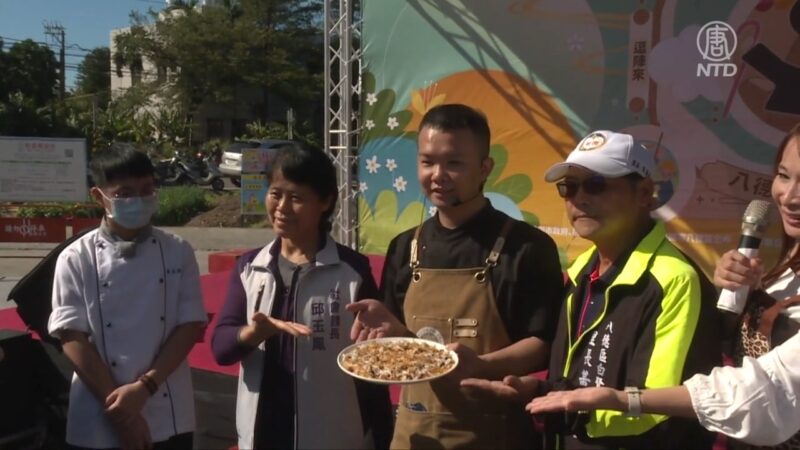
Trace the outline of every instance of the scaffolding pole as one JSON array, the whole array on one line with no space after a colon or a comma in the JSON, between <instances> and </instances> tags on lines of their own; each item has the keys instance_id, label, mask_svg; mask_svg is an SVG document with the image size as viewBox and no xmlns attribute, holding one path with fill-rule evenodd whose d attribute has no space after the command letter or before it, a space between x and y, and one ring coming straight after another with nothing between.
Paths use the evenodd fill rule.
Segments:
<instances>
[{"instance_id":1,"label":"scaffolding pole","mask_svg":"<svg viewBox=\"0 0 800 450\"><path fill-rule=\"evenodd\" d=\"M360 81L361 53L354 43L354 37L360 36L358 25L354 23L353 0L324 0L325 31L324 35L325 55L325 96L324 100L325 120L324 141L325 149L332 157L337 170L339 189L338 205L333 224L333 233L338 242L355 249L358 244L358 211L357 204L358 186L357 163L358 134L359 130L357 110L360 96Z\"/></svg>"}]
</instances>

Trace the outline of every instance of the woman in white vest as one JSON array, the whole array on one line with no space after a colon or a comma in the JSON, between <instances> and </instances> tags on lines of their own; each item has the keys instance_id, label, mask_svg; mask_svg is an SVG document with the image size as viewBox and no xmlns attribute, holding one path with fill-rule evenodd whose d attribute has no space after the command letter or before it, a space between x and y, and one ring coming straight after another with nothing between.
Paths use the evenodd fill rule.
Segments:
<instances>
[{"instance_id":1,"label":"woman in white vest","mask_svg":"<svg viewBox=\"0 0 800 450\"><path fill-rule=\"evenodd\" d=\"M338 192L335 169L329 157L320 150L291 147L278 150L267 168L268 189L265 206L277 238L264 247L242 255L230 280L226 299L213 333L212 350L219 364L241 363L237 402L238 445L240 449L290 448L361 449L388 447L392 429L391 406L387 388L357 381L340 371L336 361L337 353L350 344L349 335L354 316L345 311L345 305L361 299L377 297L377 288L366 257L334 241L328 234Z\"/></svg>"}]
</instances>

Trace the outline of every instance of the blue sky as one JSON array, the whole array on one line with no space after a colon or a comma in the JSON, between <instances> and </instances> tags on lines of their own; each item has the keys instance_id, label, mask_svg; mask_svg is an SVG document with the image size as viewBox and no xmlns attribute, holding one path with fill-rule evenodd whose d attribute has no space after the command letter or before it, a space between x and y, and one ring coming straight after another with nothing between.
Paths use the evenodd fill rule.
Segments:
<instances>
[{"instance_id":1,"label":"blue sky","mask_svg":"<svg viewBox=\"0 0 800 450\"><path fill-rule=\"evenodd\" d=\"M58 22L65 28L67 76L66 84L68 89L74 87L77 70L68 67L77 67L86 53L83 49L90 49L100 46L109 46L109 30L129 25L129 13L133 10L145 12L151 7L158 10L165 6L166 1L160 0L0 0L0 34L7 47L14 43L13 39L23 40L28 38L41 42L49 42L44 32L43 22ZM58 50L53 46L56 56Z\"/></svg>"}]
</instances>

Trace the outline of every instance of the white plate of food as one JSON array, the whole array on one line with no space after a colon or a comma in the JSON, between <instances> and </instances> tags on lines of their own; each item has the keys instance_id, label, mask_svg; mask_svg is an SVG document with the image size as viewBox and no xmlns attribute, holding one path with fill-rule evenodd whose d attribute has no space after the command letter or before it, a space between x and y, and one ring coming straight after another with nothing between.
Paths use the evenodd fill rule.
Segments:
<instances>
[{"instance_id":1,"label":"white plate of food","mask_svg":"<svg viewBox=\"0 0 800 450\"><path fill-rule=\"evenodd\" d=\"M360 342L347 347L340 352L337 358L338 366L347 374L363 381L380 384L410 384L430 381L445 376L454 370L458 364L458 354L441 344L418 338L397 337L399 338L382 338Z\"/></svg>"}]
</instances>

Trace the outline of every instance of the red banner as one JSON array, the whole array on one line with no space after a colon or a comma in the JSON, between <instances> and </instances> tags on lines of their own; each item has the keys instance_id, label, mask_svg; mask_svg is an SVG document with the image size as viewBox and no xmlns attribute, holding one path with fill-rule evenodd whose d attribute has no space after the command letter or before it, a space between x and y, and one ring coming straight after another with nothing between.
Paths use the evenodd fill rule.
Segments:
<instances>
[{"instance_id":1,"label":"red banner","mask_svg":"<svg viewBox=\"0 0 800 450\"><path fill-rule=\"evenodd\" d=\"M75 235L88 228L94 228L100 225L101 218L73 218L68 221L72 226L72 234Z\"/></svg>"},{"instance_id":2,"label":"red banner","mask_svg":"<svg viewBox=\"0 0 800 450\"><path fill-rule=\"evenodd\" d=\"M60 243L66 239L66 221L62 218L0 218L0 242L45 242Z\"/></svg>"}]
</instances>

